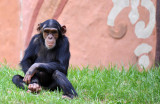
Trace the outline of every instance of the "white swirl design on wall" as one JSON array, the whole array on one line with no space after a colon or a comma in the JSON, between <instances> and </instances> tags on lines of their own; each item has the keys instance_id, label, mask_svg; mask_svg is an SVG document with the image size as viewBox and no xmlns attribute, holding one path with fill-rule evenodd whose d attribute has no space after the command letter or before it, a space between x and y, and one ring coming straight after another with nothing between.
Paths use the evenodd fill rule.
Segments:
<instances>
[{"instance_id":1,"label":"white swirl design on wall","mask_svg":"<svg viewBox=\"0 0 160 104\"><path fill-rule=\"evenodd\" d=\"M119 13L125 8L129 6L129 0L112 0L114 6L113 7L108 16L107 24L110 26L114 26L114 22Z\"/></svg>"},{"instance_id":2,"label":"white swirl design on wall","mask_svg":"<svg viewBox=\"0 0 160 104\"><path fill-rule=\"evenodd\" d=\"M142 39L146 39L150 37L148 36L151 36L155 26L156 22L156 17L155 19L156 11L155 6L151 0L112 0L114 6L113 7L110 12L108 16L107 24L110 26L112 26L114 28L115 23L114 25L115 20L120 12L125 8L130 6L131 4L131 10L128 16L130 20L130 22L134 25L136 22L135 29L135 33L136 37ZM143 43L138 46L137 47L134 52L137 57L139 57L138 62L139 66L142 68L146 68L148 67L150 62L149 61L149 57L148 55L144 55L140 56L141 54L148 53L152 51L152 46L151 46L146 43ZM149 11L149 20L148 25L145 25L145 22L141 20L139 21L138 22L139 17L138 6L140 5L145 8Z\"/></svg>"},{"instance_id":3,"label":"white swirl design on wall","mask_svg":"<svg viewBox=\"0 0 160 104\"><path fill-rule=\"evenodd\" d=\"M140 0L131 0L131 10L128 16L132 24L135 24L139 18L138 6L140 1Z\"/></svg>"},{"instance_id":4,"label":"white swirl design on wall","mask_svg":"<svg viewBox=\"0 0 160 104\"><path fill-rule=\"evenodd\" d=\"M138 61L138 64L142 69L143 67L146 68L149 66L150 61L149 60L149 56L145 55L142 54L149 54L147 53L151 52L152 48L153 47L145 43L143 43L138 46L137 47L134 52L137 57L140 56L140 57ZM139 55L143 55L141 56Z\"/></svg>"},{"instance_id":5,"label":"white swirl design on wall","mask_svg":"<svg viewBox=\"0 0 160 104\"><path fill-rule=\"evenodd\" d=\"M142 0L141 2L141 6L146 8L149 12L150 16L149 17L149 22L147 26L146 27L145 29L145 22L144 21L140 21L136 24L135 28L135 32L138 39L139 38L145 39L149 37L152 33L154 29L156 21L155 19L157 18L155 16L156 12L155 7L152 1L148 0Z\"/></svg>"}]
</instances>

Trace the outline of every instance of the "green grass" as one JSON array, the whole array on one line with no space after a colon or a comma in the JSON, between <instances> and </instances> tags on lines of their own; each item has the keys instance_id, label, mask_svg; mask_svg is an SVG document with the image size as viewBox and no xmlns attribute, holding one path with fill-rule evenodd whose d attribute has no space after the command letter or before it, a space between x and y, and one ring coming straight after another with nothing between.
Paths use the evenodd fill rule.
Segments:
<instances>
[{"instance_id":1,"label":"green grass","mask_svg":"<svg viewBox=\"0 0 160 104\"><path fill-rule=\"evenodd\" d=\"M56 91L49 91L43 90L38 94L27 93L23 90L18 88L11 82L13 75L18 74L23 75L22 71L11 68L6 65L1 65L0 70L0 100L1 104L5 104L9 103L13 104L22 103L29 104L27 103L34 104L66 104L64 103L71 104L91 104L91 103L95 104L118 103L118 104L125 103L131 103L135 104L140 103L160 103L160 68L152 68L151 70L139 72L135 66L131 67L128 69L121 68L123 70L119 71L116 66L114 66L110 68L103 68L105 69L96 68L92 71L87 67L82 69L81 71L79 67L74 68L70 67L69 69L68 76L69 79L73 85L79 96L76 98L72 100L62 99L62 92Z\"/></svg>"}]
</instances>

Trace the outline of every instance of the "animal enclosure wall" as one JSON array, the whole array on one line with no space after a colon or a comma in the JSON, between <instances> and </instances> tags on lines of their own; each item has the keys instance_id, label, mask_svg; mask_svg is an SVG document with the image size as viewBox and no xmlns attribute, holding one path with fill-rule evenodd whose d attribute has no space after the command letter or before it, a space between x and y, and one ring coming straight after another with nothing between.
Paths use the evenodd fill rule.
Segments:
<instances>
[{"instance_id":1,"label":"animal enclosure wall","mask_svg":"<svg viewBox=\"0 0 160 104\"><path fill-rule=\"evenodd\" d=\"M155 60L156 46L156 0L16 0L12 1L8 0L0 0L0 16L1 24L0 31L1 29L0 36L1 39L0 44L0 58L2 62L5 57L9 64L13 65L17 65L23 56L24 51L28 44L32 36L37 33L36 28L39 23L51 18L57 19L62 25L66 25L67 29L67 34L65 35L69 37L70 45L71 57L70 64L75 66L77 65L106 66L112 63L112 64L125 65L126 67L130 64L136 64L140 67L148 68L152 66Z\"/></svg>"}]
</instances>

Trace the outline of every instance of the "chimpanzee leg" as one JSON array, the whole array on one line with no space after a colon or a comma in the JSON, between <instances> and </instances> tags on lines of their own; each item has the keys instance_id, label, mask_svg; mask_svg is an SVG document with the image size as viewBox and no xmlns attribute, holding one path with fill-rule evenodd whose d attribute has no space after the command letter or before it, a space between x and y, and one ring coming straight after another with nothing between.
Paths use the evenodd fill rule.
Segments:
<instances>
[{"instance_id":1,"label":"chimpanzee leg","mask_svg":"<svg viewBox=\"0 0 160 104\"><path fill-rule=\"evenodd\" d=\"M57 88L61 89L60 88L55 81L51 81L53 82L48 86L47 85L46 89L50 89L52 91L56 90Z\"/></svg>"},{"instance_id":2,"label":"chimpanzee leg","mask_svg":"<svg viewBox=\"0 0 160 104\"><path fill-rule=\"evenodd\" d=\"M49 90L47 89L54 91L56 89L57 89L58 86L56 82L52 77L52 75L44 71L38 71L36 74L37 77L38 75L39 81L41 86L43 86L43 88Z\"/></svg>"},{"instance_id":3,"label":"chimpanzee leg","mask_svg":"<svg viewBox=\"0 0 160 104\"><path fill-rule=\"evenodd\" d=\"M23 78L25 78L19 75L15 75L14 77L13 75L12 81L16 86L20 88L25 89L24 85L25 83L24 81L23 83Z\"/></svg>"},{"instance_id":4,"label":"chimpanzee leg","mask_svg":"<svg viewBox=\"0 0 160 104\"><path fill-rule=\"evenodd\" d=\"M52 81L50 80L52 80L51 76L52 75L44 71L39 71L34 75L37 76L38 80L39 80L39 84L44 87L48 87Z\"/></svg>"},{"instance_id":5,"label":"chimpanzee leg","mask_svg":"<svg viewBox=\"0 0 160 104\"><path fill-rule=\"evenodd\" d=\"M71 98L78 96L78 95L70 82L67 78L66 75L61 72L57 70L53 73L52 77L56 82L59 87L63 90L64 94L65 95Z\"/></svg>"}]
</instances>

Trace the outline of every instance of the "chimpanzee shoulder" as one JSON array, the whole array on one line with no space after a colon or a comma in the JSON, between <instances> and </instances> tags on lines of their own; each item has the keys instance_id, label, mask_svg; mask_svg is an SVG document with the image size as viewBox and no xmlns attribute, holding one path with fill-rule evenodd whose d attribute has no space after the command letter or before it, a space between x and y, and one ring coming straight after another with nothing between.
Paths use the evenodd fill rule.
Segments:
<instances>
[{"instance_id":1,"label":"chimpanzee shoulder","mask_svg":"<svg viewBox=\"0 0 160 104\"><path fill-rule=\"evenodd\" d=\"M35 44L33 45L39 45L37 44L43 43L44 39L43 41L43 37L42 34L37 34L33 36L30 43L31 43L31 45Z\"/></svg>"},{"instance_id":2,"label":"chimpanzee shoulder","mask_svg":"<svg viewBox=\"0 0 160 104\"><path fill-rule=\"evenodd\" d=\"M26 50L25 49L25 53L23 58L20 63L20 64L22 67L23 70L24 69L28 70L25 68L23 68L24 66L28 66L26 64L26 59L30 59L28 60L33 62L29 62L33 64L36 57L36 56L38 49L38 48L42 42L40 41L42 41L41 36L40 34L37 34L33 36Z\"/></svg>"},{"instance_id":3,"label":"chimpanzee shoulder","mask_svg":"<svg viewBox=\"0 0 160 104\"><path fill-rule=\"evenodd\" d=\"M62 39L61 37L58 41L59 44L57 44L64 47L69 46L69 42L68 38L64 35L63 34ZM58 47L59 47L59 46L58 45Z\"/></svg>"}]
</instances>

